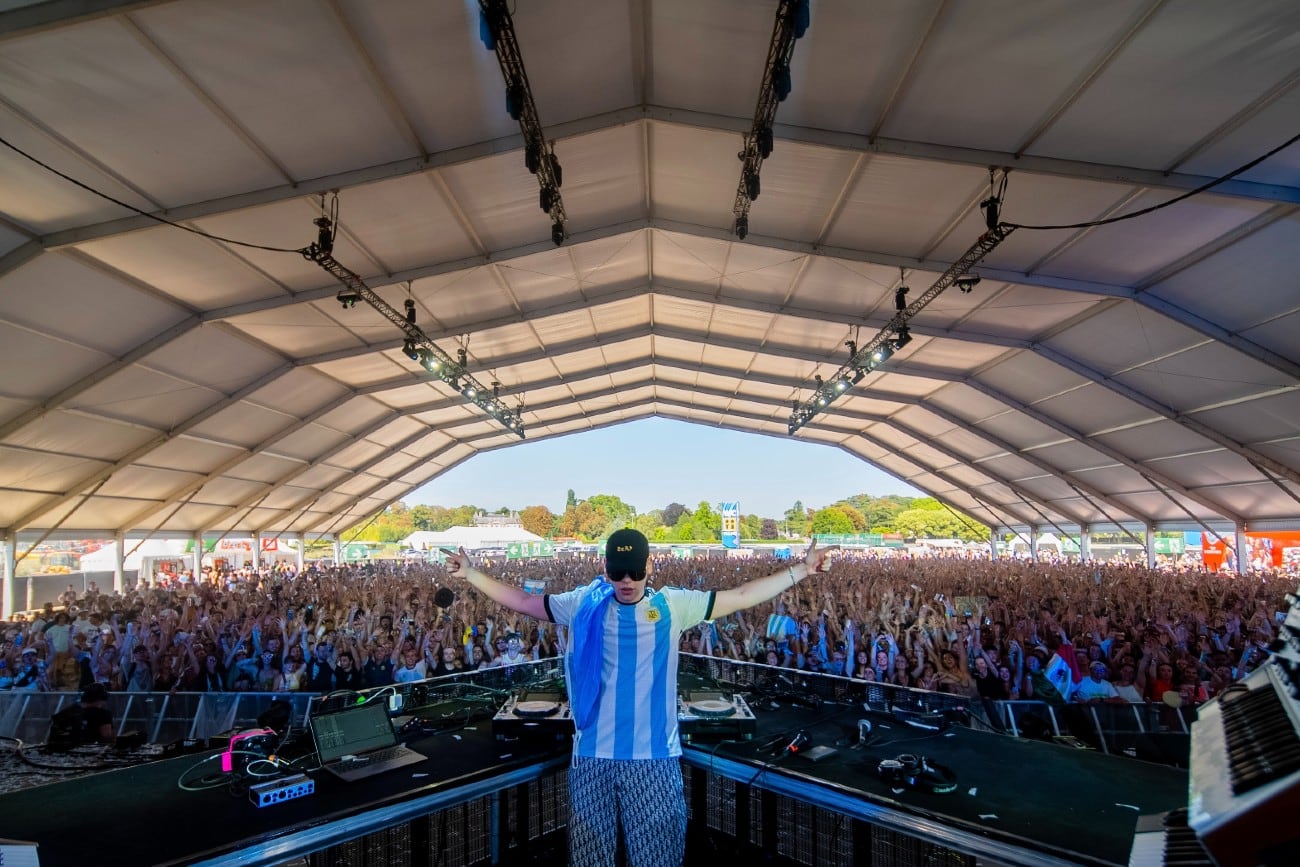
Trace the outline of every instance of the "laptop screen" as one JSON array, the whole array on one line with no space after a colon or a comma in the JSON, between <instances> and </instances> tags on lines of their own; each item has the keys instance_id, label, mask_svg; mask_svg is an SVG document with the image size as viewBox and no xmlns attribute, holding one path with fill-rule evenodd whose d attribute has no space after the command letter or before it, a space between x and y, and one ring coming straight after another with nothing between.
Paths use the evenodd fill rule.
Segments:
<instances>
[{"instance_id":1,"label":"laptop screen","mask_svg":"<svg viewBox=\"0 0 1300 867\"><path fill-rule=\"evenodd\" d=\"M324 763L336 760L345 755L359 754L372 750L393 746L397 742L384 701L379 700L334 713L313 717L311 721L311 727L320 762Z\"/></svg>"}]
</instances>

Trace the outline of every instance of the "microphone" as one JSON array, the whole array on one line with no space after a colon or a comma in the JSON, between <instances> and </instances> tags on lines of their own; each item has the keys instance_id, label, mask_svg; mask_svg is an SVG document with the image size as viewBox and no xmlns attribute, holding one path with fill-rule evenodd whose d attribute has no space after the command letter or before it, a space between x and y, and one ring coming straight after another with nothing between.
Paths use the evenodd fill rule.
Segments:
<instances>
[{"instance_id":1,"label":"microphone","mask_svg":"<svg viewBox=\"0 0 1300 867\"><path fill-rule=\"evenodd\" d=\"M437 590L434 596L434 604L443 609L450 607L453 603L455 599L455 594L451 589L443 587Z\"/></svg>"}]
</instances>

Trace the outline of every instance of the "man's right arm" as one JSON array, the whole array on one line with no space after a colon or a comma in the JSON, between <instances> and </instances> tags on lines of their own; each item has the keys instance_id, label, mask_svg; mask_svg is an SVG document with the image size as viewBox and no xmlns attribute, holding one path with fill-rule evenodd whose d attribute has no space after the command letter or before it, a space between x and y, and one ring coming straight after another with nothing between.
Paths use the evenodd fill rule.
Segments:
<instances>
[{"instance_id":1,"label":"man's right arm","mask_svg":"<svg viewBox=\"0 0 1300 867\"><path fill-rule=\"evenodd\" d=\"M465 580L474 588L495 602L520 613L542 621L549 621L544 601L545 597L528 593L521 588L499 582L471 565L467 554L462 547L457 553L442 549L447 556L446 565L450 575Z\"/></svg>"}]
</instances>

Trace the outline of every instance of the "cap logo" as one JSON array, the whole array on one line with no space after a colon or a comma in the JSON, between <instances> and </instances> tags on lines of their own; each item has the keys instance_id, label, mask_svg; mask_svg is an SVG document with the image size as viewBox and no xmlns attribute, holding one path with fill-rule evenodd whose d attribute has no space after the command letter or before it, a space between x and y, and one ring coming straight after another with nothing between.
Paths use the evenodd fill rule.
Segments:
<instances>
[{"instance_id":1,"label":"cap logo","mask_svg":"<svg viewBox=\"0 0 1300 867\"><path fill-rule=\"evenodd\" d=\"M616 546L615 549L616 552L628 552L633 550L634 546L630 545L625 546Z\"/></svg>"}]
</instances>

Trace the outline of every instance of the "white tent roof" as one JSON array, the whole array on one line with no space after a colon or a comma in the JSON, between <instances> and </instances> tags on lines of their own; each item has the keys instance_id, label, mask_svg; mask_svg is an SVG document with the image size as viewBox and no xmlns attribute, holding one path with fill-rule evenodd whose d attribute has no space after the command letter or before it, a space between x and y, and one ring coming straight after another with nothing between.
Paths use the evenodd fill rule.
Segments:
<instances>
[{"instance_id":1,"label":"white tent roof","mask_svg":"<svg viewBox=\"0 0 1300 867\"><path fill-rule=\"evenodd\" d=\"M0 11L0 136L54 168L139 209L224 238L297 250L314 240L321 191L340 190L338 258L394 307L413 297L421 327L450 354L464 340L475 377L498 383L534 441L653 416L784 437L792 404L846 361L845 340L868 341L891 318L901 270L914 298L979 237L991 165L1011 169L1003 219L1024 224L1073 224L1158 204L1247 162L1295 134L1300 110L1300 5L1289 0L1078 3L1067 0L813 0L811 29L793 50L793 94L778 106L773 149L743 242L731 232L743 133L750 129L777 5L773 0L552 0L515 4L514 24L538 113L563 167L568 241L553 247L495 58L479 41L475 4L396 0L174 0L18 3ZM135 215L0 147L0 531L332 533L357 523L461 462L520 441L403 356L399 330L364 304L341 310L335 280L304 257L215 241ZM913 342L798 432L798 438L847 451L991 525L1059 527L1107 523L1295 525L1300 519L1300 147L1293 146L1209 192L1136 220L1082 230L1016 231L978 267L984 281L969 294L947 290L912 320Z\"/></svg>"},{"instance_id":2,"label":"white tent roof","mask_svg":"<svg viewBox=\"0 0 1300 867\"><path fill-rule=\"evenodd\" d=\"M516 526L456 526L443 531L418 531L405 538L402 543L407 549L428 550L443 547L454 549L461 547L471 550L490 547L500 547L510 542L527 541L541 541L542 537Z\"/></svg>"}]
</instances>

